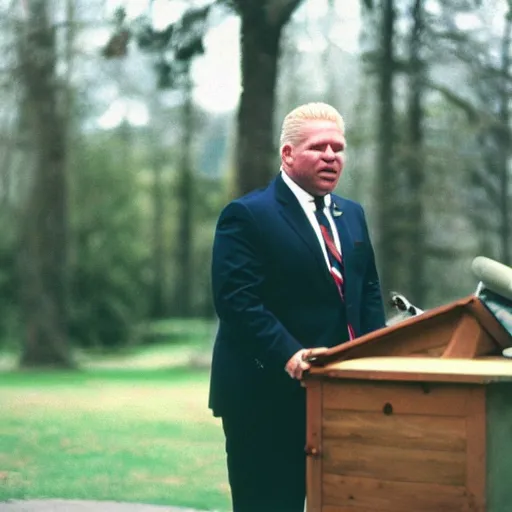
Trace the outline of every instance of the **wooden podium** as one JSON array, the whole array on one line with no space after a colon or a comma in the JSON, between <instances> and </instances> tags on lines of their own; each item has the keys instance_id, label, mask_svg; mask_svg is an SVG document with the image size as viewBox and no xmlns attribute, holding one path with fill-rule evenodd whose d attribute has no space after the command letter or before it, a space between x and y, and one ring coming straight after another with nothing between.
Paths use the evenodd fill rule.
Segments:
<instances>
[{"instance_id":1,"label":"wooden podium","mask_svg":"<svg viewBox=\"0 0 512 512\"><path fill-rule=\"evenodd\" d=\"M512 511L512 362L500 356L503 348L512 345L512 337L476 297L469 297L330 349L324 357L317 361L304 380L307 393L307 512L439 512L473 511L504 512Z\"/></svg>"}]
</instances>

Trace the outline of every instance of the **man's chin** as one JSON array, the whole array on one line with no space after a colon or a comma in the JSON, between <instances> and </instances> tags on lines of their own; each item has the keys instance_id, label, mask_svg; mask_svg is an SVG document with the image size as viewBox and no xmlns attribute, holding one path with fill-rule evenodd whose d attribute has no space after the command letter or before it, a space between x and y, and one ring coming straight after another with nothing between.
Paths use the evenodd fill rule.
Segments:
<instances>
[{"instance_id":1,"label":"man's chin","mask_svg":"<svg viewBox=\"0 0 512 512\"><path fill-rule=\"evenodd\" d=\"M322 184L317 187L317 195L326 195L332 193L336 187L337 183L337 182L332 183L332 182L326 184Z\"/></svg>"}]
</instances>

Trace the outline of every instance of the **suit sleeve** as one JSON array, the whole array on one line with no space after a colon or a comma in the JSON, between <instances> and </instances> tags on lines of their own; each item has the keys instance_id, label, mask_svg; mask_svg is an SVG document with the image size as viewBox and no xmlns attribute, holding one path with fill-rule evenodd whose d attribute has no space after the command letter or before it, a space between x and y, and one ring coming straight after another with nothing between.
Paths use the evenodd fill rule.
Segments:
<instances>
[{"instance_id":1,"label":"suit sleeve","mask_svg":"<svg viewBox=\"0 0 512 512\"><path fill-rule=\"evenodd\" d=\"M385 326L385 315L381 288L376 265L373 247L371 242L363 209L361 208L361 213L368 241L370 253L368 260L364 277L361 304L360 319L361 317L361 335L374 331Z\"/></svg>"},{"instance_id":2,"label":"suit sleeve","mask_svg":"<svg viewBox=\"0 0 512 512\"><path fill-rule=\"evenodd\" d=\"M249 210L245 205L235 201L229 204L221 214L217 226L213 245L212 266L212 287L215 308L220 320L227 325L231 333L236 333L236 343L240 344L240 348L266 365L283 368L290 357L303 347L286 329L265 305L263 297L263 289L269 286L265 272L265 245L260 228Z\"/></svg>"}]
</instances>

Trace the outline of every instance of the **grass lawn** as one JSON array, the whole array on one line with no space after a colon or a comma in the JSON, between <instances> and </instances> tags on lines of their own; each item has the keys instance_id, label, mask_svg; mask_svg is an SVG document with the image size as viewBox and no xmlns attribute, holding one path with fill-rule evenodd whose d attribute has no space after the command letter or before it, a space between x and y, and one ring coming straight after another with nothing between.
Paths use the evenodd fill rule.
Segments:
<instances>
[{"instance_id":1,"label":"grass lawn","mask_svg":"<svg viewBox=\"0 0 512 512\"><path fill-rule=\"evenodd\" d=\"M0 501L11 499L45 498L111 500L187 506L205 510L229 510L230 504L224 457L223 436L219 421L211 416L207 408L208 371L179 368L125 369L99 367L79 372L58 372L36 373L0 372Z\"/></svg>"}]
</instances>

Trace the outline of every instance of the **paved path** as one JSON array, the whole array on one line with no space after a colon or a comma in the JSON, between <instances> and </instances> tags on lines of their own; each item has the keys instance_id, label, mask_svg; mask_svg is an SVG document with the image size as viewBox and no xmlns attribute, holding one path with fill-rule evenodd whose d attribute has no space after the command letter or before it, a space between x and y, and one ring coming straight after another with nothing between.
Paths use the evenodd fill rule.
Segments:
<instances>
[{"instance_id":1,"label":"paved path","mask_svg":"<svg viewBox=\"0 0 512 512\"><path fill-rule=\"evenodd\" d=\"M201 512L196 510L188 508L182 508L167 506L161 506L132 503L124 503L108 501L62 500L48 499L50 500L11 500L7 502L0 502L0 512Z\"/></svg>"}]
</instances>

